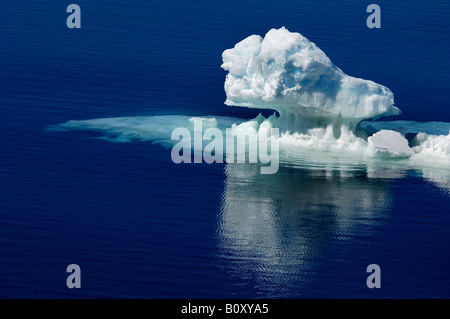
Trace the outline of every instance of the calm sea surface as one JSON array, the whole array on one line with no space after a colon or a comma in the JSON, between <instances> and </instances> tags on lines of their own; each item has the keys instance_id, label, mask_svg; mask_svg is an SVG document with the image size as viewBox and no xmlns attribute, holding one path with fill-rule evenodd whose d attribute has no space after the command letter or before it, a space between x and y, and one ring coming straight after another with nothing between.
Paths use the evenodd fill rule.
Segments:
<instances>
[{"instance_id":1,"label":"calm sea surface","mask_svg":"<svg viewBox=\"0 0 450 319\"><path fill-rule=\"evenodd\" d=\"M284 26L291 31L299 32L317 44L345 73L379 82L394 91L396 104L404 112L394 119L450 122L448 95L450 79L450 29L448 21L450 6L446 0L377 1L381 8L382 28L374 31L366 27L366 6L374 1L157 1L77 1L82 11L82 29L73 31L66 27L68 1L2 1L0 15L0 298L391 298L450 297L450 182L448 170L441 174L399 169L377 172L358 170L350 174L338 169L306 169L282 167L276 175L260 175L258 166L214 164L178 165L171 162L170 151L148 142L113 143L93 138L91 133L48 132L45 127L67 121L108 117L154 115L205 115L255 117L258 111L224 106L224 71L220 68L222 51L251 34L263 35L271 28ZM82 289L66 288L66 266L75 263L82 269ZM382 289L366 288L366 266L373 263L381 266Z\"/></svg>"}]
</instances>

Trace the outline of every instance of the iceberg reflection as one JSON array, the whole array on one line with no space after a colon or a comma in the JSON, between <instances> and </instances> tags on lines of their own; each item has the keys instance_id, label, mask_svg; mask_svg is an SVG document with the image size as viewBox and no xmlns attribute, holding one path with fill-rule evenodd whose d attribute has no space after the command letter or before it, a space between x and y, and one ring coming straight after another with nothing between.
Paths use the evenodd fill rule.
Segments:
<instances>
[{"instance_id":1,"label":"iceberg reflection","mask_svg":"<svg viewBox=\"0 0 450 319\"><path fill-rule=\"evenodd\" d=\"M219 257L224 259L225 271L243 285L249 285L264 297L291 297L298 291L299 286L310 291L312 281L327 274L314 275L325 261L323 255L331 245L338 243L342 245L356 237L361 238L375 233L378 226L384 223L391 206L390 181L385 178L370 178L367 173L355 172L350 176L348 171L330 170L306 170L282 167L276 175L260 175L257 165L228 164L225 169L226 177L218 233ZM386 172L390 178L393 172Z\"/></svg>"}]
</instances>

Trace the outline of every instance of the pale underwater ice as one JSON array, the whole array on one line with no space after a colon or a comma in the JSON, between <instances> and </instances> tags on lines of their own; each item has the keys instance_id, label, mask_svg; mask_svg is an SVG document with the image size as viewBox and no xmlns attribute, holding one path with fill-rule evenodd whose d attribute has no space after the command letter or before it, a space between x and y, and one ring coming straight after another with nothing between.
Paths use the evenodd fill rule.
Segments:
<instances>
[{"instance_id":1,"label":"pale underwater ice","mask_svg":"<svg viewBox=\"0 0 450 319\"><path fill-rule=\"evenodd\" d=\"M207 116L203 118L203 128L216 127L225 132L225 128L232 128L235 134L253 135L262 129L279 128L281 136L271 136L278 139L280 147L280 165L303 168L333 170L339 170L341 174L350 176L356 171L365 170L369 177L386 177L410 170L414 170L446 189L450 189L450 123L439 122L425 123L410 121L376 121L381 116L399 115L400 111L394 104L394 95L388 88L374 82L349 76L333 64L323 51L299 33L292 33L284 28L270 30L264 37L253 35L236 44L234 48L224 51L222 68L228 72L225 83L226 105L271 109L279 113L266 118L261 115L248 121L236 118ZM170 148L177 142L171 140L171 132L178 127L187 128L193 133L193 117L179 115L175 116L124 117L71 121L53 126L51 130L78 130L99 132L108 140L118 142L129 142L135 140L155 142Z\"/></svg>"}]
</instances>

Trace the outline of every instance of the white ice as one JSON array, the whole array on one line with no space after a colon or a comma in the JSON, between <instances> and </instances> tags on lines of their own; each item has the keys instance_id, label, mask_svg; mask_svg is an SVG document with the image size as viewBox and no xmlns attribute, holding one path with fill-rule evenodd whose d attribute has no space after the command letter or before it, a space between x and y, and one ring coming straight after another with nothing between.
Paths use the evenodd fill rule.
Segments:
<instances>
[{"instance_id":1,"label":"white ice","mask_svg":"<svg viewBox=\"0 0 450 319\"><path fill-rule=\"evenodd\" d=\"M226 50L222 54L223 61L222 68L228 72L225 83L226 101L227 105L274 109L280 112L282 122L286 116L286 120L300 121L305 118L316 117L323 119L341 117L348 120L373 118L385 115L395 115L400 114L400 110L394 106L394 100L393 93L386 87L372 81L356 78L345 74L342 70L335 66L322 50L299 33L292 33L283 27L279 29L272 29L263 38L258 35L252 35L236 44L234 48Z\"/></svg>"},{"instance_id":2,"label":"white ice","mask_svg":"<svg viewBox=\"0 0 450 319\"><path fill-rule=\"evenodd\" d=\"M396 131L388 130L381 130L372 136L368 138L368 145L366 151L366 155L374 157L378 156L385 157L408 157L414 155L415 153L413 149L409 147L407 139L400 133Z\"/></svg>"}]
</instances>

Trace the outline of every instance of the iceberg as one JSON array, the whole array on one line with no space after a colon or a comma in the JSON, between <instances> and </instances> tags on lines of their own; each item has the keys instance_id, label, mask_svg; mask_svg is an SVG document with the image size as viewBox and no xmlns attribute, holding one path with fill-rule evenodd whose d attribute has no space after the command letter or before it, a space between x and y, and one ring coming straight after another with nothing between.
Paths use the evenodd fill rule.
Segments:
<instances>
[{"instance_id":1,"label":"iceberg","mask_svg":"<svg viewBox=\"0 0 450 319\"><path fill-rule=\"evenodd\" d=\"M230 128L235 136L254 136L278 127L280 135L267 137L279 141L280 164L285 166L316 169L320 168L337 169L342 172L357 171L364 167L370 176L379 176L381 172L401 171L410 169L427 170L429 176L450 176L450 123L442 122L390 121L379 121L380 117L400 114L400 110L394 104L394 94L386 87L372 81L349 76L331 62L324 52L313 43L299 33L293 33L283 28L270 30L264 37L252 35L239 42L232 48L224 51L222 68L228 72L224 84L227 105L254 108L275 110L274 114L266 118L260 114L255 119L247 120L230 117L210 116L194 117L179 115L90 119L82 121L70 121L51 126L47 129L62 131L89 131L102 134L101 138L114 142L151 141L168 148L175 144L171 139L171 131L182 126L195 134L194 122L200 118L203 122L203 128L215 127L224 132Z\"/></svg>"},{"instance_id":2,"label":"iceberg","mask_svg":"<svg viewBox=\"0 0 450 319\"><path fill-rule=\"evenodd\" d=\"M372 81L353 77L344 73L341 69L334 65L324 52L300 33L291 32L283 27L278 29L271 29L264 37L252 35L237 43L233 48L225 50L222 55L223 62L221 66L227 73L224 87L226 94L225 105L274 110L279 113L279 117L265 119L257 118L259 123L269 122L271 126L278 127L282 133L281 141L289 150L296 149L358 154L370 158L414 158L415 162L419 161L433 164L435 160L448 165L450 156L449 135L445 136L449 131L448 123L423 123L408 121L382 122L366 122L370 119L375 120L383 116L399 115L402 111L394 105L394 95L390 89ZM423 128L428 132L438 133L440 136L424 134ZM245 128L244 122L240 127Z\"/></svg>"}]
</instances>

